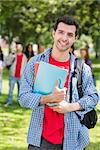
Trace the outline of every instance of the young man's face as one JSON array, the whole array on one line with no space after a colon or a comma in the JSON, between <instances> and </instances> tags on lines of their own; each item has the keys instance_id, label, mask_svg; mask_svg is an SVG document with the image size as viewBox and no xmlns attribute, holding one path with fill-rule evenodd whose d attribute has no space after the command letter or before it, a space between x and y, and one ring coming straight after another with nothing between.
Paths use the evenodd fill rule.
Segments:
<instances>
[{"instance_id":1,"label":"young man's face","mask_svg":"<svg viewBox=\"0 0 100 150\"><path fill-rule=\"evenodd\" d=\"M23 48L21 44L16 44L16 51L18 52L22 52Z\"/></svg>"},{"instance_id":2,"label":"young man's face","mask_svg":"<svg viewBox=\"0 0 100 150\"><path fill-rule=\"evenodd\" d=\"M57 29L55 30L57 31L53 31L54 44L54 48L55 48L60 51L67 51L73 44L76 40L77 39L75 35L76 29L77 28L73 25L68 25L62 22L61 21L58 25Z\"/></svg>"}]
</instances>

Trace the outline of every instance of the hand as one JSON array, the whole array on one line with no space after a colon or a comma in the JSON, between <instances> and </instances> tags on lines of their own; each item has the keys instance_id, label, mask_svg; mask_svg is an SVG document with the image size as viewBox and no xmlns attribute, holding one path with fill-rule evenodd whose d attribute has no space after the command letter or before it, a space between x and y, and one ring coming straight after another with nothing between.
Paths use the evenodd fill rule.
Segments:
<instances>
[{"instance_id":1,"label":"hand","mask_svg":"<svg viewBox=\"0 0 100 150\"><path fill-rule=\"evenodd\" d=\"M59 113L63 113L70 112L70 107L71 107L70 103L69 103L64 100L58 103L58 106L49 107L54 110L52 111L55 111Z\"/></svg>"},{"instance_id":2,"label":"hand","mask_svg":"<svg viewBox=\"0 0 100 150\"><path fill-rule=\"evenodd\" d=\"M81 105L77 102L73 103L69 103L63 100L64 101L59 102L58 105L59 106L49 107L54 110L52 111L55 111L59 113L63 113L76 111L81 110Z\"/></svg>"},{"instance_id":3,"label":"hand","mask_svg":"<svg viewBox=\"0 0 100 150\"><path fill-rule=\"evenodd\" d=\"M54 91L50 94L50 98L51 97L49 102L56 102L54 103L60 102L65 99L66 95L66 92L67 88L63 87L65 88L61 89L59 87L59 82L60 84L59 80L58 80L54 89Z\"/></svg>"},{"instance_id":4,"label":"hand","mask_svg":"<svg viewBox=\"0 0 100 150\"><path fill-rule=\"evenodd\" d=\"M63 87L65 88L61 89L59 87L59 80L58 80L54 88L54 91L49 95L42 96L41 100L40 101L41 104L52 103L58 103L62 101L63 100L65 100L66 96L66 92L67 88Z\"/></svg>"}]
</instances>

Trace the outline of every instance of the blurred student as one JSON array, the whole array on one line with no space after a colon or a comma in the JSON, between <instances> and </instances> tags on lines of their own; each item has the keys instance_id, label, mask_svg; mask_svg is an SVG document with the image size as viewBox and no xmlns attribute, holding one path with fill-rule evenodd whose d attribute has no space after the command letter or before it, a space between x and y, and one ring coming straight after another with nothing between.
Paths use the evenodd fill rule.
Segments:
<instances>
[{"instance_id":1,"label":"blurred student","mask_svg":"<svg viewBox=\"0 0 100 150\"><path fill-rule=\"evenodd\" d=\"M91 69L93 76L94 85L96 86L96 78L93 73L92 63L90 59L89 54L88 48L84 48L80 49L80 54L81 58L83 58L85 62Z\"/></svg>"},{"instance_id":2,"label":"blurred student","mask_svg":"<svg viewBox=\"0 0 100 150\"><path fill-rule=\"evenodd\" d=\"M32 44L28 44L26 47L25 54L27 58L28 62L30 59L30 58L34 56L34 53Z\"/></svg>"},{"instance_id":3,"label":"blurred student","mask_svg":"<svg viewBox=\"0 0 100 150\"><path fill-rule=\"evenodd\" d=\"M90 66L92 72L92 63L89 56L89 52L87 48L83 48L81 49L80 50L80 54L81 58L83 58L85 62L88 66Z\"/></svg>"},{"instance_id":4,"label":"blurred student","mask_svg":"<svg viewBox=\"0 0 100 150\"><path fill-rule=\"evenodd\" d=\"M70 49L70 53L74 54L74 51L75 49L73 44Z\"/></svg>"},{"instance_id":5,"label":"blurred student","mask_svg":"<svg viewBox=\"0 0 100 150\"><path fill-rule=\"evenodd\" d=\"M8 61L6 61L6 65L9 65L10 66L9 73L11 75L9 76L9 94L8 94L7 102L6 105L12 105L13 102L13 90L14 90L14 87L16 82L18 87L18 93L19 93L20 79L24 70L27 62L27 59L24 53L23 53L23 45L21 43L18 42L16 43L16 52L15 53L11 54L7 57ZM11 59L11 56L12 56L12 61L11 64L9 62L10 62L9 59ZM8 62L9 64L7 64ZM11 66L10 66L11 65Z\"/></svg>"},{"instance_id":6,"label":"blurred student","mask_svg":"<svg viewBox=\"0 0 100 150\"><path fill-rule=\"evenodd\" d=\"M0 96L2 93L2 79L3 67L4 56L0 45Z\"/></svg>"},{"instance_id":7,"label":"blurred student","mask_svg":"<svg viewBox=\"0 0 100 150\"><path fill-rule=\"evenodd\" d=\"M3 61L4 61L4 56L1 46L0 47L0 60Z\"/></svg>"},{"instance_id":8,"label":"blurred student","mask_svg":"<svg viewBox=\"0 0 100 150\"><path fill-rule=\"evenodd\" d=\"M38 44L38 54L40 54L44 52L45 50L45 46L40 44Z\"/></svg>"}]
</instances>

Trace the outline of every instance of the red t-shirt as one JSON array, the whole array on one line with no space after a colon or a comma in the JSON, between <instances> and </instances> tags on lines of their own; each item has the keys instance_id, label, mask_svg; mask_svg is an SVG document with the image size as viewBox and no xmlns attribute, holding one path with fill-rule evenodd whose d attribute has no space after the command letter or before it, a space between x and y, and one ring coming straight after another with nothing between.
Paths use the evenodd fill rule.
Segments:
<instances>
[{"instance_id":1,"label":"red t-shirt","mask_svg":"<svg viewBox=\"0 0 100 150\"><path fill-rule=\"evenodd\" d=\"M43 126L42 137L46 139L48 141L54 144L62 144L62 142L64 135L64 115L53 111L49 106L45 105L44 116L43 122ZM49 63L69 70L67 71L69 72L70 68L70 59L66 62L61 62L57 61L53 58L50 55ZM67 89L68 85L69 73L68 74L68 75L66 79L65 86Z\"/></svg>"},{"instance_id":2,"label":"red t-shirt","mask_svg":"<svg viewBox=\"0 0 100 150\"><path fill-rule=\"evenodd\" d=\"M17 54L16 66L15 73L15 77L20 78L20 74L22 61L23 54Z\"/></svg>"}]
</instances>

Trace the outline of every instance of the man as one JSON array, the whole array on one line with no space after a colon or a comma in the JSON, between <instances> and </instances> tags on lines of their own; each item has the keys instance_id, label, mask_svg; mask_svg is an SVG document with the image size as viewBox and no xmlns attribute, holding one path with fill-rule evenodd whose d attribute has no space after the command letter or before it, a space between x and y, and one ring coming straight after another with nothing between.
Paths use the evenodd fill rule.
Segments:
<instances>
[{"instance_id":1,"label":"man","mask_svg":"<svg viewBox=\"0 0 100 150\"><path fill-rule=\"evenodd\" d=\"M28 150L62 150L60 149L67 150L83 150L89 142L88 130L85 126L81 124L75 112L77 112L82 118L85 113L95 107L98 101L98 95L93 83L91 72L88 66L84 64L82 73L83 85L82 84L84 96L80 99L79 99L77 87L77 80L75 77L72 83L72 103L69 103L70 91L70 81L72 74L74 70L74 66L75 56L69 53L71 47L77 39L78 24L76 22L72 17L65 16L58 18L58 19L54 27L53 36L54 43L52 48L41 54L32 58L29 62L26 68L21 81L21 85L19 97L20 97L19 101L20 105L24 107L31 108L33 112L32 113L30 124L27 141L29 145L28 146ZM44 61L54 65L68 69L68 75L66 78L65 87L59 90L58 86L60 85L58 80L56 84L54 90L51 94L47 95L42 95L38 93L34 93L34 69L36 61ZM54 103L54 102L59 104L57 106L49 107L47 103ZM68 89L65 96L65 88Z\"/></svg>"},{"instance_id":2,"label":"man","mask_svg":"<svg viewBox=\"0 0 100 150\"><path fill-rule=\"evenodd\" d=\"M7 58L6 62L6 66L10 66L9 74L10 72L9 81L9 92L6 105L12 105L13 101L13 92L15 84L16 82L18 87L18 92L19 94L20 79L20 78L22 75L23 71L25 68L27 62L27 58L26 57L23 53L23 51L22 53L23 47L21 43L17 42L16 45L16 53L10 53L8 57Z\"/></svg>"}]
</instances>

